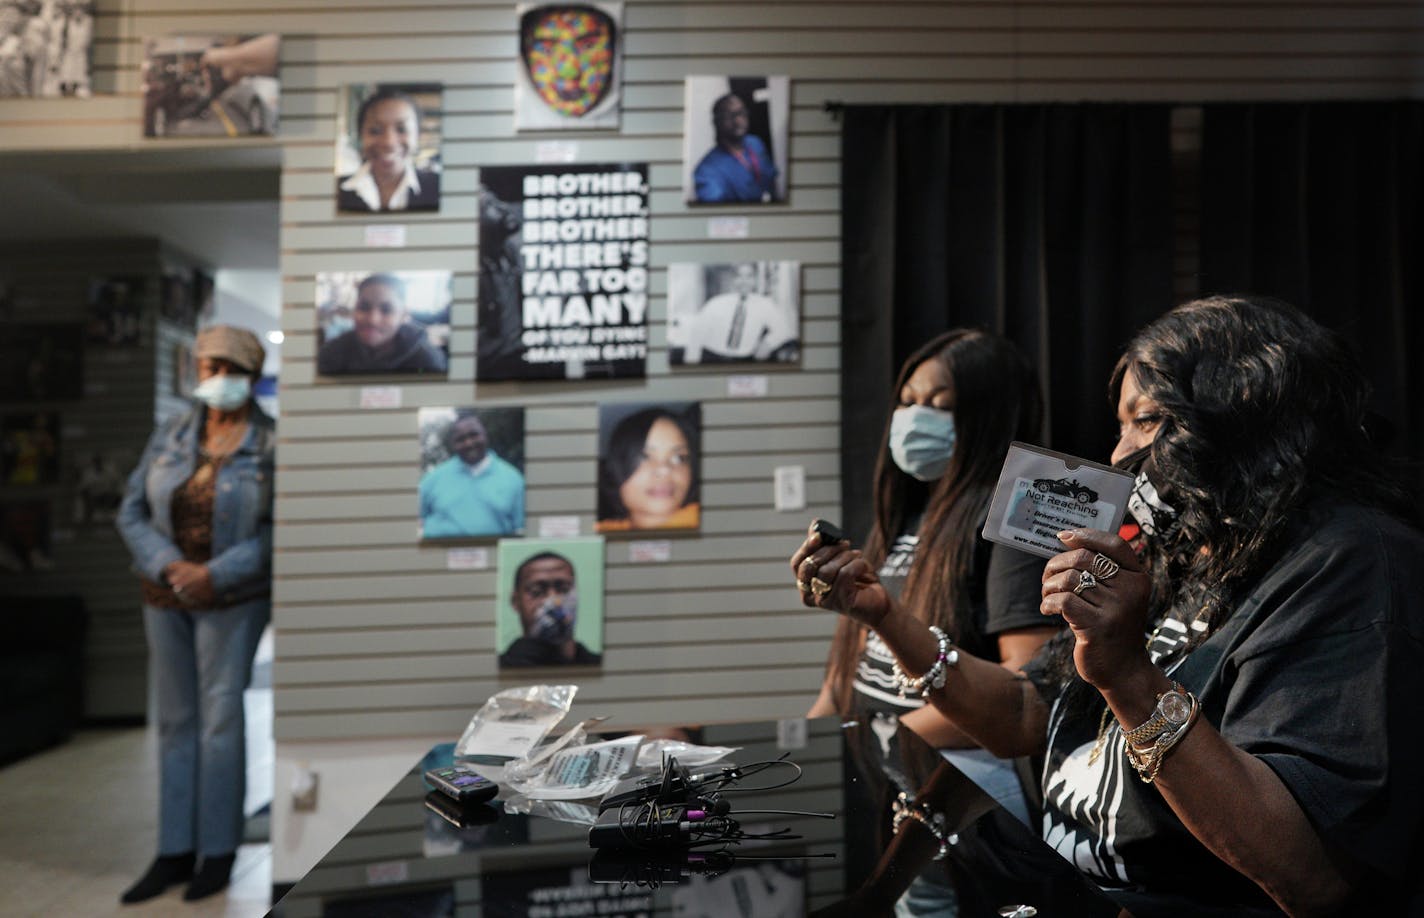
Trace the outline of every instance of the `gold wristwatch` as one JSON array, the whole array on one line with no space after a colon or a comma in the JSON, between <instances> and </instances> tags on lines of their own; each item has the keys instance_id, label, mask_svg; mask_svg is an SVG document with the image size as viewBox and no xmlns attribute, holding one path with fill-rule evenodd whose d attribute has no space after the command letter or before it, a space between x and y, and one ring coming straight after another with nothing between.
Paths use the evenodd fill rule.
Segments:
<instances>
[{"instance_id":1,"label":"gold wristwatch","mask_svg":"<svg viewBox=\"0 0 1424 918\"><path fill-rule=\"evenodd\" d=\"M1124 732L1123 737L1126 743L1136 746L1143 746L1154 740L1163 733L1174 732L1186 724L1190 717L1194 706L1194 700L1180 683L1174 682L1172 689L1158 695L1156 707L1153 713L1146 722L1131 730Z\"/></svg>"}]
</instances>

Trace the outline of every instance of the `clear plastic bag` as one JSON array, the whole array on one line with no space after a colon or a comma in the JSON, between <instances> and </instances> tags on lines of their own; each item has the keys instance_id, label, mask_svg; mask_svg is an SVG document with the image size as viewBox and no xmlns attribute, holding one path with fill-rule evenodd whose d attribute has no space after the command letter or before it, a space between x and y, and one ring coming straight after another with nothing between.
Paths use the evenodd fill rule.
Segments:
<instances>
[{"instance_id":1,"label":"clear plastic bag","mask_svg":"<svg viewBox=\"0 0 1424 918\"><path fill-rule=\"evenodd\" d=\"M739 750L739 747L702 746L671 739L651 739L644 742L638 752L636 765L641 769L662 769L668 757L676 758L680 765L691 768L713 763Z\"/></svg>"},{"instance_id":2,"label":"clear plastic bag","mask_svg":"<svg viewBox=\"0 0 1424 918\"><path fill-rule=\"evenodd\" d=\"M643 740L641 734L618 739L565 748L546 759L547 764L521 781L512 780L506 775L506 781L512 789L534 800L574 800L600 798L616 785L620 778L634 767L638 747Z\"/></svg>"},{"instance_id":3,"label":"clear plastic bag","mask_svg":"<svg viewBox=\"0 0 1424 918\"><path fill-rule=\"evenodd\" d=\"M500 765L525 756L567 715L578 687L574 685L538 685L508 689L492 695L471 719L455 748L455 757L462 762L490 765Z\"/></svg>"}]
</instances>

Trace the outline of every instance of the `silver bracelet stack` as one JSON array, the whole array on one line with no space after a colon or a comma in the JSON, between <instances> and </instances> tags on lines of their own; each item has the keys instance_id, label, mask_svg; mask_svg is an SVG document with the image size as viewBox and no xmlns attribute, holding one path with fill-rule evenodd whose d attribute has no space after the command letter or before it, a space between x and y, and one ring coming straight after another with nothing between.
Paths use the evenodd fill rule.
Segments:
<instances>
[{"instance_id":1,"label":"silver bracelet stack","mask_svg":"<svg viewBox=\"0 0 1424 918\"><path fill-rule=\"evenodd\" d=\"M958 651L952 648L952 642L944 630L931 625L929 629L938 641L937 657L930 669L917 678L908 677L897 660L892 665L892 677L899 691L899 695L902 699L908 693L918 693L919 697L926 698L932 690L943 688L946 681L948 668L958 665Z\"/></svg>"},{"instance_id":2,"label":"silver bracelet stack","mask_svg":"<svg viewBox=\"0 0 1424 918\"><path fill-rule=\"evenodd\" d=\"M944 814L931 811L927 805L914 803L906 792L902 791L892 803L893 818L892 823L892 832L897 835L905 820L913 820L921 823L939 843L939 850L933 859L939 861L946 857L950 846L956 844L958 840L957 835L952 835L946 832Z\"/></svg>"}]
</instances>

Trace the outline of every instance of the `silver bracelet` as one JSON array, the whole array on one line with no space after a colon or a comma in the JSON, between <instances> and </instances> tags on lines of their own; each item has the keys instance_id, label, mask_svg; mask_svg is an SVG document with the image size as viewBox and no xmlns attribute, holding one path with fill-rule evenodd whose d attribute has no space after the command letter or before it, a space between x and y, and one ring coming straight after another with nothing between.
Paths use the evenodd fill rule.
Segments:
<instances>
[{"instance_id":1,"label":"silver bracelet","mask_svg":"<svg viewBox=\"0 0 1424 918\"><path fill-rule=\"evenodd\" d=\"M918 693L920 698L927 698L931 690L941 689L945 685L948 668L957 666L958 658L958 651L952 648L952 642L946 633L935 625L928 628L938 641L937 655L934 664L921 676L913 678L907 676L897 660L892 663L892 678L899 691L899 697L904 698L908 692Z\"/></svg>"},{"instance_id":2,"label":"silver bracelet","mask_svg":"<svg viewBox=\"0 0 1424 918\"><path fill-rule=\"evenodd\" d=\"M949 847L957 843L959 837L946 833L944 813L932 812L927 805L914 803L906 792L901 791L892 803L893 818L892 823L892 833L897 835L905 820L913 820L922 824L938 842L939 849L933 860L943 860L947 855Z\"/></svg>"}]
</instances>

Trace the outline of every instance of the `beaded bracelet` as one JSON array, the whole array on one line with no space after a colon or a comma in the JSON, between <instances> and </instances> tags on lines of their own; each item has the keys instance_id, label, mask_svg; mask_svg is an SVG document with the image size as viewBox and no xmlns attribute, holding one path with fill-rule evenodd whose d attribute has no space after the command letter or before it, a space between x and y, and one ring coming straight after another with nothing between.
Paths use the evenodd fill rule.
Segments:
<instances>
[{"instance_id":1,"label":"beaded bracelet","mask_svg":"<svg viewBox=\"0 0 1424 918\"><path fill-rule=\"evenodd\" d=\"M943 630L935 626L929 626L938 643L936 662L923 675L913 678L907 676L896 659L892 665L892 677L899 691L899 697L905 698L907 692L916 692L922 698L926 698L931 690L942 689L946 681L948 668L956 666L958 661L958 651L951 647L952 642Z\"/></svg>"},{"instance_id":2,"label":"beaded bracelet","mask_svg":"<svg viewBox=\"0 0 1424 918\"><path fill-rule=\"evenodd\" d=\"M933 860L943 860L947 855L949 847L957 843L959 837L946 832L944 814L931 811L927 805L914 803L906 792L901 791L892 803L893 818L892 823L892 832L897 835L905 820L913 820L922 824L938 842L939 849Z\"/></svg>"}]
</instances>

